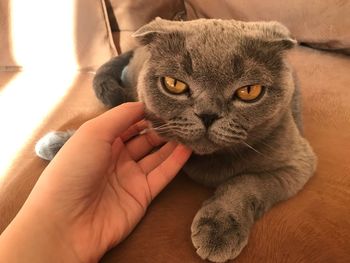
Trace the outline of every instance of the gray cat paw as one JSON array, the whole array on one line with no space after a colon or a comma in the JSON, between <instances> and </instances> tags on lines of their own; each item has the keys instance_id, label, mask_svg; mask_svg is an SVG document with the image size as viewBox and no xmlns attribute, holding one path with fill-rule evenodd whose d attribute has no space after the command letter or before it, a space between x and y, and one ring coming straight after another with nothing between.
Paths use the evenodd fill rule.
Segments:
<instances>
[{"instance_id":1,"label":"gray cat paw","mask_svg":"<svg viewBox=\"0 0 350 263\"><path fill-rule=\"evenodd\" d=\"M248 231L245 231L241 224L236 220L235 216L230 214L221 208L215 207L215 205L209 205L201 208L195 217L191 227L192 237L192 241L197 253L202 259L206 259L215 262L224 262L230 259L233 259L238 256L247 243L248 239Z\"/></svg>"},{"instance_id":2,"label":"gray cat paw","mask_svg":"<svg viewBox=\"0 0 350 263\"><path fill-rule=\"evenodd\" d=\"M71 137L74 132L75 131L68 131L64 132L60 131L55 131L57 132L50 132L48 133L37 142L35 146L35 151L38 156L43 159L48 160L52 160L57 153L68 139Z\"/></svg>"}]
</instances>

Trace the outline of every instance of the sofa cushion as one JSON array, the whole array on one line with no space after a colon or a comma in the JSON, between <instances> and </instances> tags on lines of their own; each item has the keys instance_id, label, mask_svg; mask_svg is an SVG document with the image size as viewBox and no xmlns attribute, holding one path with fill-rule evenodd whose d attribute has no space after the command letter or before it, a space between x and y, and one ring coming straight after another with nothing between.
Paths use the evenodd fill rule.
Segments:
<instances>
[{"instance_id":1,"label":"sofa cushion","mask_svg":"<svg viewBox=\"0 0 350 263\"><path fill-rule=\"evenodd\" d=\"M189 20L202 17L209 18L235 19L244 21L275 20L281 22L289 28L296 39L300 42L307 43L308 45L323 49L337 50L350 54L350 1L336 1L328 0L320 1L314 0L310 1L296 0L286 0L288 1L272 0L263 1L257 0L213 1L208 0L185 0Z\"/></svg>"},{"instance_id":2,"label":"sofa cushion","mask_svg":"<svg viewBox=\"0 0 350 263\"><path fill-rule=\"evenodd\" d=\"M185 13L185 9L183 0L162 0L158 1L150 0L106 0L110 5L113 10L115 20L111 18L112 24L114 20L118 24L111 26L117 29L114 34L114 38L119 54L133 48L136 46L136 42L131 36L131 34L143 25L151 21L157 16L161 16L162 18L171 20L176 19L180 19Z\"/></svg>"}]
</instances>

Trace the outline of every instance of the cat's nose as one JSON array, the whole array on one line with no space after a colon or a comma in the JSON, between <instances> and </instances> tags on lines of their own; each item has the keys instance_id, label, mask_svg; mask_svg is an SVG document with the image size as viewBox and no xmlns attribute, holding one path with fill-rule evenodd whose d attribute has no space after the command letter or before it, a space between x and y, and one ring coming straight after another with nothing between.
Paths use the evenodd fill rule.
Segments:
<instances>
[{"instance_id":1,"label":"cat's nose","mask_svg":"<svg viewBox=\"0 0 350 263\"><path fill-rule=\"evenodd\" d=\"M212 125L215 120L218 119L219 116L217 114L213 113L202 113L197 115L201 120L205 127L208 128Z\"/></svg>"}]
</instances>

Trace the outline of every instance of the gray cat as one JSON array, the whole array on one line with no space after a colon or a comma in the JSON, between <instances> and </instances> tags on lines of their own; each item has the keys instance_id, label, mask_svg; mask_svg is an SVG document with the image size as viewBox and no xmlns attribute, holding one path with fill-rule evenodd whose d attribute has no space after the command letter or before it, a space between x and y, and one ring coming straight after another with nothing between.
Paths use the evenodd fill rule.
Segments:
<instances>
[{"instance_id":1,"label":"gray cat","mask_svg":"<svg viewBox=\"0 0 350 263\"><path fill-rule=\"evenodd\" d=\"M139 100L145 103L148 119L154 128L161 136L186 144L194 150L194 154L184 167L185 172L198 183L218 187L213 197L206 201L197 213L192 224L192 241L200 257L216 262L222 262L237 257L247 243L250 230L254 222L275 204L296 194L314 173L316 164L316 158L309 144L303 136L300 109L300 97L291 68L285 60L285 53L296 44L285 27L277 22L242 22L231 20L209 20L203 19L185 22L175 22L157 19L137 30L134 36L140 44L139 48L111 60L100 68L94 80L94 88L97 96L105 105L115 106L126 101ZM63 137L55 141L57 150L57 141L64 143L67 138L58 133L42 139L37 151L46 158L45 151L51 152L49 139Z\"/></svg>"}]
</instances>

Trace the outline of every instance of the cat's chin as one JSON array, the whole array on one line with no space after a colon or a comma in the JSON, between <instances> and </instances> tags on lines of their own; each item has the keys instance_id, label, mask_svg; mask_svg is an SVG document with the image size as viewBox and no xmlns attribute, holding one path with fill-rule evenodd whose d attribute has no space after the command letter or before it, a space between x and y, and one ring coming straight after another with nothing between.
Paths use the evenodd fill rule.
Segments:
<instances>
[{"instance_id":1,"label":"cat's chin","mask_svg":"<svg viewBox=\"0 0 350 263\"><path fill-rule=\"evenodd\" d=\"M215 150L209 149L205 147L192 147L192 149L195 154L202 155L207 155L211 154L215 152Z\"/></svg>"},{"instance_id":2,"label":"cat's chin","mask_svg":"<svg viewBox=\"0 0 350 263\"><path fill-rule=\"evenodd\" d=\"M186 143L186 145L192 149L195 154L202 155L207 155L212 154L216 152L222 148L218 146L211 142L207 140L204 141L192 143Z\"/></svg>"}]
</instances>

